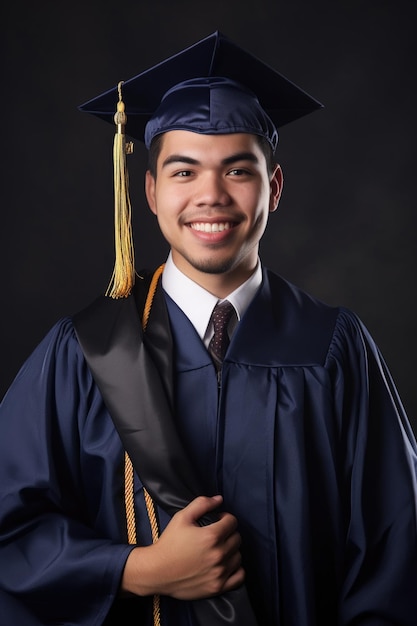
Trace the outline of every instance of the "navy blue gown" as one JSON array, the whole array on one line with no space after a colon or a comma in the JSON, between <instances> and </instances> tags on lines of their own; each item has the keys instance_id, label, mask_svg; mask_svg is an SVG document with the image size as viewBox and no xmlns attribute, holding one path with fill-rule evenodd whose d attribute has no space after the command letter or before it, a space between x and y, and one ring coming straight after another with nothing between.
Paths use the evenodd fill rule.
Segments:
<instances>
[{"instance_id":1,"label":"navy blue gown","mask_svg":"<svg viewBox=\"0 0 417 626\"><path fill-rule=\"evenodd\" d=\"M174 347L173 376L176 426L205 494L223 493L225 509L238 517L248 593L260 626L384 625L413 626L417 623L416 443L390 374L371 336L356 315L347 309L326 306L265 269L262 286L235 331L223 365L220 390L211 358L188 319L171 299L165 295ZM58 321L24 365L0 407L0 624L32 626L48 624L94 625L117 623L127 601L133 608L132 625L151 625L151 599L116 599L124 563L132 547L127 544L124 504L123 446L78 342L71 317ZM162 598L163 625L192 626L195 622L188 603ZM140 478L136 477L136 505L138 544L152 542ZM170 517L159 510L162 528Z\"/></svg>"}]
</instances>

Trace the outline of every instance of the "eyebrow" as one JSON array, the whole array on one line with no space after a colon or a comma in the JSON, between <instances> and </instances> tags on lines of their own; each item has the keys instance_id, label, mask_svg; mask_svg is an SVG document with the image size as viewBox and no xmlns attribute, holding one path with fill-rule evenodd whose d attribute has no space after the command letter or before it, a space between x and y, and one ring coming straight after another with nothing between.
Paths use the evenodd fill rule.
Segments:
<instances>
[{"instance_id":1,"label":"eyebrow","mask_svg":"<svg viewBox=\"0 0 417 626\"><path fill-rule=\"evenodd\" d=\"M251 152L238 152L240 153L233 154L223 159L221 162L222 165L230 165L237 162L243 161L247 161L258 164L259 160L255 154ZM183 163L191 165L199 165L202 163L200 161L191 157L185 155L177 154L172 154L166 158L162 164L162 168L174 163Z\"/></svg>"}]
</instances>

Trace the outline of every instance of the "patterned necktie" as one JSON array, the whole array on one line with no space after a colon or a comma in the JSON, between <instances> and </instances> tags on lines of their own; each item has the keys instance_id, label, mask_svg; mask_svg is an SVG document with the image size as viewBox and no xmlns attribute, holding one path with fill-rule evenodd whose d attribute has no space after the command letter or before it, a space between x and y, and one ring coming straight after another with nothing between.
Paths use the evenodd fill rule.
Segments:
<instances>
[{"instance_id":1,"label":"patterned necktie","mask_svg":"<svg viewBox=\"0 0 417 626\"><path fill-rule=\"evenodd\" d=\"M229 301L225 300L224 302L216 304L212 312L211 321L213 324L214 330L214 334L209 344L208 349L212 356L217 369L219 370L221 367L223 359L230 341L227 330L230 319L234 312L234 307Z\"/></svg>"}]
</instances>

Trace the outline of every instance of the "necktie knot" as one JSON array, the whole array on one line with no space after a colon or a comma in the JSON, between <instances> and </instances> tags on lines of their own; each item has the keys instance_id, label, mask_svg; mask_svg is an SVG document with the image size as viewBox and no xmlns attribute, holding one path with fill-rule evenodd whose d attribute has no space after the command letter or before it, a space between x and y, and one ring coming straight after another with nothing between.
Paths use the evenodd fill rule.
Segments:
<instances>
[{"instance_id":1,"label":"necktie knot","mask_svg":"<svg viewBox=\"0 0 417 626\"><path fill-rule=\"evenodd\" d=\"M214 330L214 334L209 344L209 350L213 358L218 369L220 368L225 354L230 341L227 329L231 318L234 312L234 306L228 301L226 300L221 303L216 304L213 310L211 318Z\"/></svg>"}]
</instances>

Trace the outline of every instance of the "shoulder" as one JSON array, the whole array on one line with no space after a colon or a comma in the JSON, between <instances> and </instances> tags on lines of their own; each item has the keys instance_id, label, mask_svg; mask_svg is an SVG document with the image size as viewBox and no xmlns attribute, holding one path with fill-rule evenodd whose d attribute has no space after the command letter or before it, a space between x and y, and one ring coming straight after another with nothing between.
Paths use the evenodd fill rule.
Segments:
<instances>
[{"instance_id":1,"label":"shoulder","mask_svg":"<svg viewBox=\"0 0 417 626\"><path fill-rule=\"evenodd\" d=\"M78 344L72 319L70 316L65 316L56 321L44 336L31 355L33 357L37 357L41 356L46 359L52 359L54 355L64 351L66 352L71 351L76 352L78 348Z\"/></svg>"},{"instance_id":2,"label":"shoulder","mask_svg":"<svg viewBox=\"0 0 417 626\"><path fill-rule=\"evenodd\" d=\"M264 283L263 288L270 300L277 326L284 332L287 338L291 338L291 346L298 346L298 352L302 353L305 360L314 358L324 364L330 356L339 357L344 353L363 352L365 347L374 351L378 351L369 332L357 314L348 308L341 306L333 306L326 303L273 272L267 269L264 272Z\"/></svg>"},{"instance_id":3,"label":"shoulder","mask_svg":"<svg viewBox=\"0 0 417 626\"><path fill-rule=\"evenodd\" d=\"M30 388L32 397L38 397L45 391L49 391L61 383L68 387L70 378L81 376L85 366L85 361L76 336L72 322L71 317L63 317L52 326L40 341L22 365L5 395L5 399L11 396L16 399L16 395L25 395Z\"/></svg>"},{"instance_id":4,"label":"shoulder","mask_svg":"<svg viewBox=\"0 0 417 626\"><path fill-rule=\"evenodd\" d=\"M263 272L264 285L269 290L272 301L279 301L280 305L284 305L296 312L303 313L307 315L316 313L320 317L324 315L331 319L335 319L339 311L339 307L335 307L324 302L278 274L266 268Z\"/></svg>"}]
</instances>

